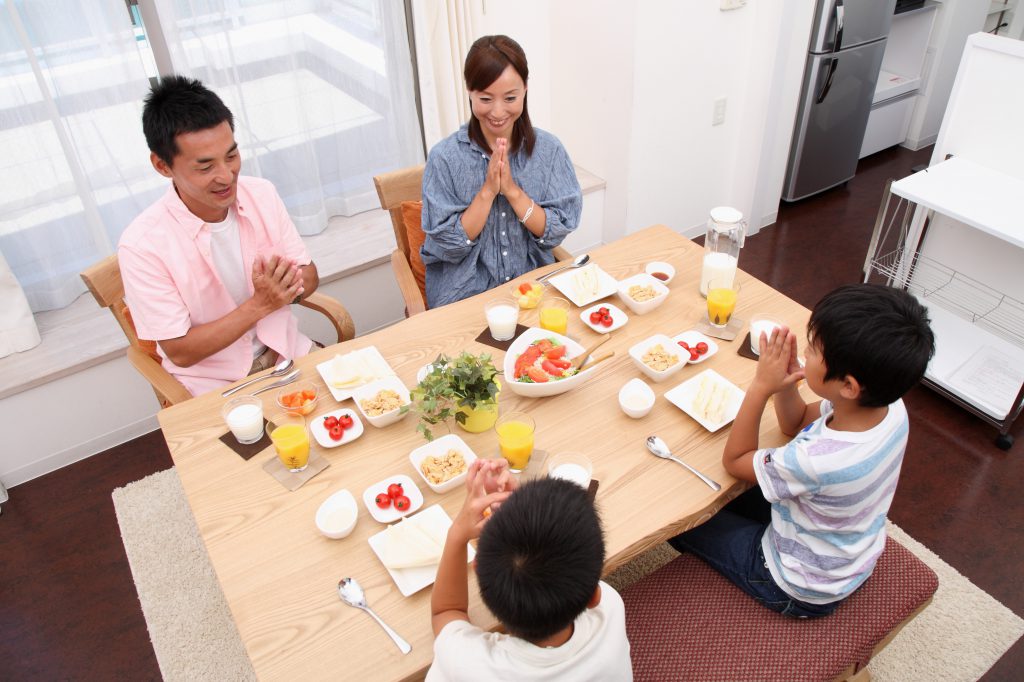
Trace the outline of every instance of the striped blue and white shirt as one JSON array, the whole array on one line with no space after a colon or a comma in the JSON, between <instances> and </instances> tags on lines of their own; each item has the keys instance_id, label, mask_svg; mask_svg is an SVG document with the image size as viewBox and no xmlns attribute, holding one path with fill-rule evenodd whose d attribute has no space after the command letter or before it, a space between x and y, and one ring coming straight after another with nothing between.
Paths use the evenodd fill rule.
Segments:
<instances>
[{"instance_id":1,"label":"striped blue and white shirt","mask_svg":"<svg viewBox=\"0 0 1024 682\"><path fill-rule=\"evenodd\" d=\"M867 579L885 546L885 521L897 484L909 430L907 412L901 399L890 405L884 421L865 432L834 431L827 424L834 410L830 401L822 400L820 417L784 446L758 450L754 458L755 472L763 494L772 506L772 520L761 541L768 568L779 587L796 599L811 603L828 603L847 597Z\"/></svg>"},{"instance_id":2,"label":"striped blue and white shirt","mask_svg":"<svg viewBox=\"0 0 1024 682\"><path fill-rule=\"evenodd\" d=\"M463 299L495 287L536 268L554 262L551 250L579 225L582 208L582 193L571 160L556 136L537 128L533 154L528 157L523 149L508 157L514 182L547 214L543 237L537 238L522 225L507 200L501 194L495 198L483 230L474 241L469 239L462 225L462 216L484 183L490 155L469 139L467 124L436 145L429 154L423 177L422 228L426 237L421 252L426 272L426 293L428 306L432 308Z\"/></svg>"}]
</instances>

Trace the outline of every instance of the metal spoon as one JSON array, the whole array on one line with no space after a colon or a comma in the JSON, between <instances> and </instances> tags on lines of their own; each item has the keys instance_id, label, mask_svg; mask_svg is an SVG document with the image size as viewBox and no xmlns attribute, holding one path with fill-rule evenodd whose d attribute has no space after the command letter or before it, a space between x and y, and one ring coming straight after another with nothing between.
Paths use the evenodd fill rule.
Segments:
<instances>
[{"instance_id":1,"label":"metal spoon","mask_svg":"<svg viewBox=\"0 0 1024 682\"><path fill-rule=\"evenodd\" d=\"M581 267L589 262L590 258L589 254L581 254L575 258L571 264L560 267L537 278L536 282L542 282L548 278L564 270L572 268L577 268Z\"/></svg>"},{"instance_id":2,"label":"metal spoon","mask_svg":"<svg viewBox=\"0 0 1024 682\"><path fill-rule=\"evenodd\" d=\"M296 368L295 370L274 382L251 393L254 396L260 393L292 383L298 378L302 371Z\"/></svg>"},{"instance_id":3,"label":"metal spoon","mask_svg":"<svg viewBox=\"0 0 1024 682\"><path fill-rule=\"evenodd\" d=\"M351 606L362 610L370 614L392 639L403 654L408 654L411 650L411 645L400 636L379 618L375 612L367 605L364 591L354 578L345 577L340 580L338 586L338 592L342 601Z\"/></svg>"},{"instance_id":4,"label":"metal spoon","mask_svg":"<svg viewBox=\"0 0 1024 682\"><path fill-rule=\"evenodd\" d=\"M287 373L292 367L294 363L292 359L287 359L278 363L273 370L268 374L250 379L222 393L222 397L228 397L245 387L259 381L269 378L281 376Z\"/></svg>"},{"instance_id":5,"label":"metal spoon","mask_svg":"<svg viewBox=\"0 0 1024 682\"><path fill-rule=\"evenodd\" d=\"M646 439L646 443L647 447L651 453L661 458L669 459L678 463L702 480L706 484L714 490L718 491L722 488L719 484L676 457L672 456L667 445L663 440L653 434Z\"/></svg>"}]
</instances>

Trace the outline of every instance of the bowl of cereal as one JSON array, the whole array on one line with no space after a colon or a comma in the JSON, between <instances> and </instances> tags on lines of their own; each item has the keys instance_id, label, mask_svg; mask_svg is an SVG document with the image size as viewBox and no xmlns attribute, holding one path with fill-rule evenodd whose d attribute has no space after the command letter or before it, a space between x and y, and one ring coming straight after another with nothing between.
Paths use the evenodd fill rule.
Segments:
<instances>
[{"instance_id":1,"label":"bowl of cereal","mask_svg":"<svg viewBox=\"0 0 1024 682\"><path fill-rule=\"evenodd\" d=\"M642 315L652 311L664 303L667 298L669 290L664 283L647 273L639 273L620 282L617 293L620 299L635 314Z\"/></svg>"},{"instance_id":2,"label":"bowl of cereal","mask_svg":"<svg viewBox=\"0 0 1024 682\"><path fill-rule=\"evenodd\" d=\"M684 357L682 350L671 338L663 334L656 334L632 346L629 350L629 355L637 366L649 377L656 382L663 381L682 369L688 363L689 353Z\"/></svg>"},{"instance_id":3,"label":"bowl of cereal","mask_svg":"<svg viewBox=\"0 0 1024 682\"><path fill-rule=\"evenodd\" d=\"M400 420L404 415L401 411L401 407L410 403L410 394L406 386L396 377L391 376L372 382L353 390L352 397L364 419L374 426L379 428L387 426Z\"/></svg>"},{"instance_id":4,"label":"bowl of cereal","mask_svg":"<svg viewBox=\"0 0 1024 682\"><path fill-rule=\"evenodd\" d=\"M436 493L445 493L454 489L465 481L469 465L478 458L470 447L456 434L448 434L417 448L410 453L409 458L413 466L427 485Z\"/></svg>"}]
</instances>

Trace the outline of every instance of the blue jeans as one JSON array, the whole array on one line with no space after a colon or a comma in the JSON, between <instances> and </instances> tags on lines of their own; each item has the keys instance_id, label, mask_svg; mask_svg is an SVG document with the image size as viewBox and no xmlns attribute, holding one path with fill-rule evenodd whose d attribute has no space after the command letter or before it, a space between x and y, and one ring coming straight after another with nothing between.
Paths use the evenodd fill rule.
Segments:
<instances>
[{"instance_id":1,"label":"blue jeans","mask_svg":"<svg viewBox=\"0 0 1024 682\"><path fill-rule=\"evenodd\" d=\"M775 582L768 568L761 545L762 535L770 523L770 505L764 498L759 487L755 486L731 502L706 522L669 540L669 544L681 552L692 552L757 601L771 610L789 616L805 618L826 616L834 611L842 600L825 604L811 604L793 598L783 591Z\"/></svg>"}]
</instances>

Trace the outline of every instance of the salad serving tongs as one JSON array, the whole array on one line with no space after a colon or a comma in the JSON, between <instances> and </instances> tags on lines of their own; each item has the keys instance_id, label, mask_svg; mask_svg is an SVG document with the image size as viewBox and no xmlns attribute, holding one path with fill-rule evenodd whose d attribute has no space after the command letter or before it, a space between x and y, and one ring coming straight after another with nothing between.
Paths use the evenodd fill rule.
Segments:
<instances>
[{"instance_id":1,"label":"salad serving tongs","mask_svg":"<svg viewBox=\"0 0 1024 682\"><path fill-rule=\"evenodd\" d=\"M610 334L604 334L593 344L573 359L571 367L576 370L579 370L590 358L593 352L603 344L610 338Z\"/></svg>"},{"instance_id":2,"label":"salad serving tongs","mask_svg":"<svg viewBox=\"0 0 1024 682\"><path fill-rule=\"evenodd\" d=\"M615 355L615 351L612 351L597 358L592 361L587 362L584 366L581 367L580 371L588 370L592 368L596 365L606 360L611 358Z\"/></svg>"}]
</instances>

